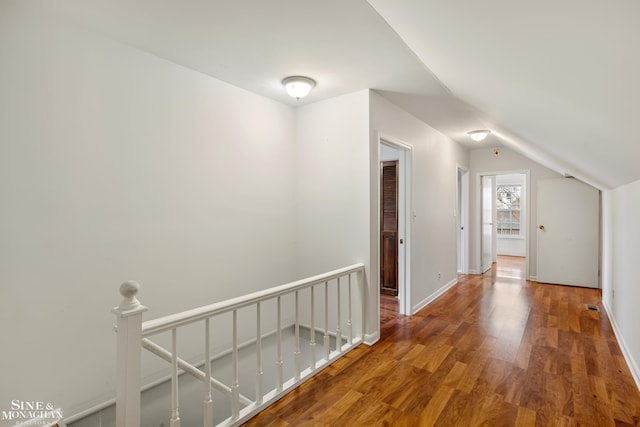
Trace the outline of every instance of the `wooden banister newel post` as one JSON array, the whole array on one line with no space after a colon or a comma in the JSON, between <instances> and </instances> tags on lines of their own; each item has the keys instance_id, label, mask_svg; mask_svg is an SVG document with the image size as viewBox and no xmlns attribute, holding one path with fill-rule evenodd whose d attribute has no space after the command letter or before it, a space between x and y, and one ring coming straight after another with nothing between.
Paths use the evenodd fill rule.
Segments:
<instances>
[{"instance_id":1,"label":"wooden banister newel post","mask_svg":"<svg viewBox=\"0 0 640 427\"><path fill-rule=\"evenodd\" d=\"M135 281L127 281L122 283L119 289L123 299L119 306L115 307L110 311L116 315L117 321L117 367L116 400L116 427L140 427L140 392L142 321L142 313L146 311L147 307L141 305L136 296L141 286Z\"/></svg>"}]
</instances>

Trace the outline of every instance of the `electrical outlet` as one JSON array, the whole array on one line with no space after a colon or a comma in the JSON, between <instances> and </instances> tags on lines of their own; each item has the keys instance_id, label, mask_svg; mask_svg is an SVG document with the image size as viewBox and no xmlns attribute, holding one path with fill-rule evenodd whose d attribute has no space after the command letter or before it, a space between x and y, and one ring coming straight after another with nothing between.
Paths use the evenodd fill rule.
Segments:
<instances>
[{"instance_id":1,"label":"electrical outlet","mask_svg":"<svg viewBox=\"0 0 640 427\"><path fill-rule=\"evenodd\" d=\"M441 279L441 272L438 272L438 279Z\"/></svg>"}]
</instances>

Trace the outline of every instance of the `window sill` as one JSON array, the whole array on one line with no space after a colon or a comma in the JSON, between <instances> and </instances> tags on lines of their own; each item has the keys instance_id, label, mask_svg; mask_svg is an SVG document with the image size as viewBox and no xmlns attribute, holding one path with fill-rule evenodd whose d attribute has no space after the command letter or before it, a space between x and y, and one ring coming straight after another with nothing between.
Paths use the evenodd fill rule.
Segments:
<instances>
[{"instance_id":1,"label":"window sill","mask_svg":"<svg viewBox=\"0 0 640 427\"><path fill-rule=\"evenodd\" d=\"M521 240L524 240L525 238L524 236L508 235L502 235L496 234L496 238L499 239Z\"/></svg>"}]
</instances>

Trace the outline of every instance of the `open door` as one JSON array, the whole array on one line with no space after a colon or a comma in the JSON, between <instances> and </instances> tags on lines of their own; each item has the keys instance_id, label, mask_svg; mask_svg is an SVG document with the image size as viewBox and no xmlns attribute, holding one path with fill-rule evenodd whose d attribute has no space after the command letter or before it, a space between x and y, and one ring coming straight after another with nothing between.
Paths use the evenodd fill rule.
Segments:
<instances>
[{"instance_id":1,"label":"open door","mask_svg":"<svg viewBox=\"0 0 640 427\"><path fill-rule=\"evenodd\" d=\"M538 180L538 219L537 242L537 282L597 288L599 283L598 277L599 265L599 193L597 189L572 178Z\"/></svg>"},{"instance_id":2,"label":"open door","mask_svg":"<svg viewBox=\"0 0 640 427\"><path fill-rule=\"evenodd\" d=\"M398 296L398 179L398 161L385 161L381 163L381 213L380 234L381 238L380 247L381 252L380 273L380 289L381 293L394 296Z\"/></svg>"},{"instance_id":3,"label":"open door","mask_svg":"<svg viewBox=\"0 0 640 427\"><path fill-rule=\"evenodd\" d=\"M492 266L495 257L494 244L494 222L495 184L495 176L481 176L481 200L482 204L481 215L482 230L481 243L481 273L488 271Z\"/></svg>"}]
</instances>

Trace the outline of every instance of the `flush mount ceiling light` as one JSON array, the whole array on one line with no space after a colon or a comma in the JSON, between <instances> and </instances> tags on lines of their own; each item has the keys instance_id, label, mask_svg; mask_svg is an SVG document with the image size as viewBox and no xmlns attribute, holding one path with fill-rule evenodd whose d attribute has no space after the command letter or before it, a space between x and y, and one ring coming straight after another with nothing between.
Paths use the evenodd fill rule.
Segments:
<instances>
[{"instance_id":1,"label":"flush mount ceiling light","mask_svg":"<svg viewBox=\"0 0 640 427\"><path fill-rule=\"evenodd\" d=\"M292 97L296 99L300 99L307 95L316 84L314 80L310 78L302 76L290 76L282 80L282 84L286 89L288 94Z\"/></svg>"},{"instance_id":2,"label":"flush mount ceiling light","mask_svg":"<svg viewBox=\"0 0 640 427\"><path fill-rule=\"evenodd\" d=\"M477 130L469 132L468 133L468 134L472 140L479 142L485 139L491 132L490 130Z\"/></svg>"}]
</instances>

